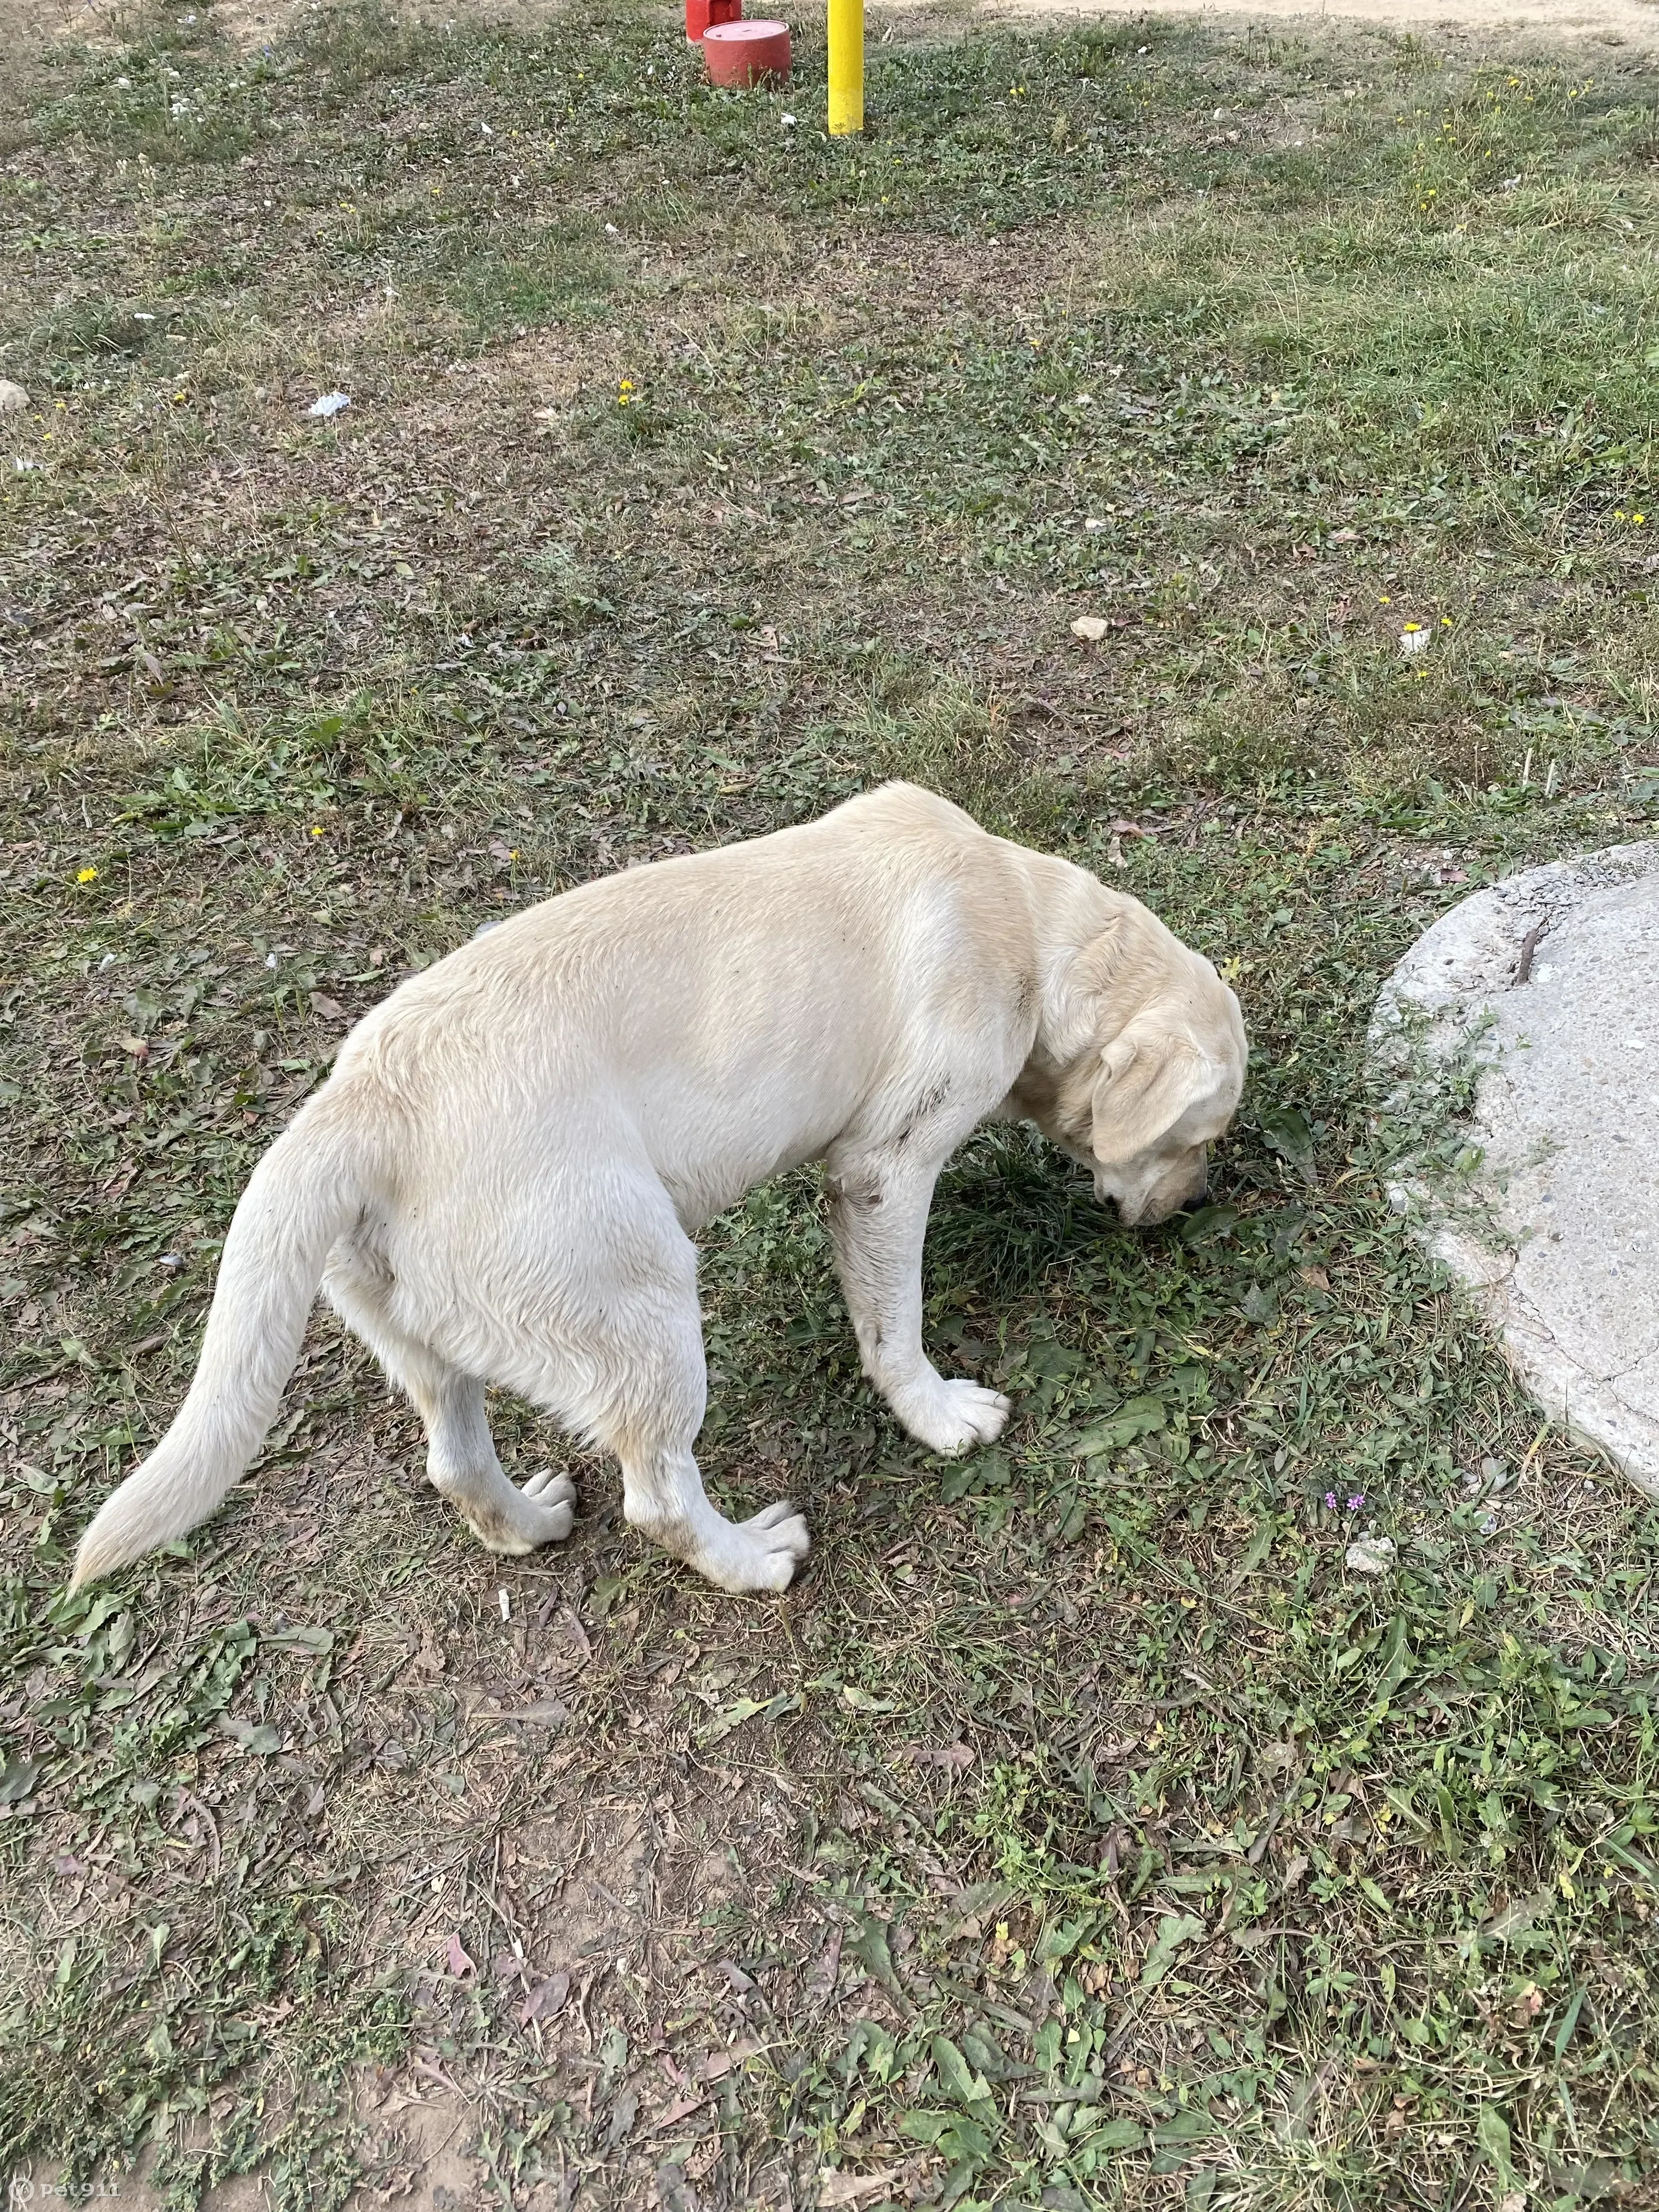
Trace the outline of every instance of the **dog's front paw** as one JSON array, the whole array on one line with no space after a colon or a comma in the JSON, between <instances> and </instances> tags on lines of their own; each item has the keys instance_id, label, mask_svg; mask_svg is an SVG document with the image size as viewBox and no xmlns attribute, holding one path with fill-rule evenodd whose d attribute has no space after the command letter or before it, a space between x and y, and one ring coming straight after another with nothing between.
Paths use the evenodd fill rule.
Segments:
<instances>
[{"instance_id":1,"label":"dog's front paw","mask_svg":"<svg viewBox=\"0 0 1659 2212\"><path fill-rule=\"evenodd\" d=\"M487 1466L456 1473L429 1473L434 1487L449 1498L488 1550L507 1556L520 1556L568 1537L574 1526L575 1486L569 1475L549 1469L532 1476L521 1487L514 1486L493 1460Z\"/></svg>"},{"instance_id":2,"label":"dog's front paw","mask_svg":"<svg viewBox=\"0 0 1659 2212\"><path fill-rule=\"evenodd\" d=\"M568 1474L548 1469L530 1477L521 1487L520 1496L537 1517L529 1525L534 1531L535 1544L562 1540L569 1535L574 1523L575 1484Z\"/></svg>"},{"instance_id":3,"label":"dog's front paw","mask_svg":"<svg viewBox=\"0 0 1659 2212\"><path fill-rule=\"evenodd\" d=\"M1012 1410L1011 1401L1000 1393L966 1379L939 1382L925 1398L895 1407L908 1431L938 1454L953 1456L992 1442L1001 1433Z\"/></svg>"},{"instance_id":4,"label":"dog's front paw","mask_svg":"<svg viewBox=\"0 0 1659 2212\"><path fill-rule=\"evenodd\" d=\"M719 1537L708 1542L691 1563L720 1588L738 1594L767 1591L779 1593L788 1588L799 1563L809 1554L810 1539L805 1519L787 1503L781 1500L739 1524L721 1523Z\"/></svg>"}]
</instances>

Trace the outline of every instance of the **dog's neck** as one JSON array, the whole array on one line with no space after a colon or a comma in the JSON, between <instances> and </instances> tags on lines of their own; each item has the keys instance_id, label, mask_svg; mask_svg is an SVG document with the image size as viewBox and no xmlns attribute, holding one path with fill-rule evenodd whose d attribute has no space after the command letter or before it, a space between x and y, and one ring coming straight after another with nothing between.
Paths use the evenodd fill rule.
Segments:
<instances>
[{"instance_id":1,"label":"dog's neck","mask_svg":"<svg viewBox=\"0 0 1659 2212\"><path fill-rule=\"evenodd\" d=\"M1035 1026L1028 1058L1002 1111L1007 1117L1031 1119L1059 1142L1067 1141L1057 1123L1068 1079L1086 1056L1091 1069L1103 1045L1133 1017L1146 993L1135 944L1143 936L1134 921L1156 926L1150 914L1129 896L1109 889L1085 871L1060 859L1020 850L1030 891Z\"/></svg>"},{"instance_id":2,"label":"dog's neck","mask_svg":"<svg viewBox=\"0 0 1659 2212\"><path fill-rule=\"evenodd\" d=\"M1058 1071L1068 1066L1085 1049L1096 1051L1133 1016L1154 979L1145 971L1147 934L1160 928L1150 912L1128 895L1110 890L1083 869L1045 855L1031 855L1042 871L1032 903L1038 992L1032 1062Z\"/></svg>"}]
</instances>

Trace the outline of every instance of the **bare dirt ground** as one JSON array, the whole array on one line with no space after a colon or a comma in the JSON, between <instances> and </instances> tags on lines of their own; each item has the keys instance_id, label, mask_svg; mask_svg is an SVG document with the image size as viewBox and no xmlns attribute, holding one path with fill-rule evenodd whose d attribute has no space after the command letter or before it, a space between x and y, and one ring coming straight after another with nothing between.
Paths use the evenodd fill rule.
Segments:
<instances>
[{"instance_id":1,"label":"bare dirt ground","mask_svg":"<svg viewBox=\"0 0 1659 2212\"><path fill-rule=\"evenodd\" d=\"M1653 0L1462 0L1447 8L1417 0L1352 0L1310 9L1300 0L1259 0L1248 9L1212 6L1207 0L1170 0L1152 10L1134 0L886 0L870 12L872 36L945 33L981 24L1164 15L1197 16L1212 23L1361 24L1387 26L1461 44L1525 46L1580 41L1659 48L1659 5ZM27 70L43 46L59 40L99 42L120 38L124 0L0 0L0 86ZM238 44L254 46L277 34L307 10L312 0L215 0L205 9ZM434 0L414 11L447 17L456 13L524 27L559 13L564 0L487 0L487 5L468 7L465 0Z\"/></svg>"},{"instance_id":2,"label":"bare dirt ground","mask_svg":"<svg viewBox=\"0 0 1659 2212\"><path fill-rule=\"evenodd\" d=\"M891 0L880 12L897 22L906 23L925 10L939 20L972 23L1069 21L1157 15L1200 18L1212 24L1289 23L1307 27L1342 22L1389 27L1429 38L1476 39L1485 46L1550 44L1582 40L1649 47L1659 45L1659 9L1648 0L1535 0L1517 6L1513 0L1461 0L1450 8L1424 3L1424 0L1343 0L1343 4L1310 8L1298 0L1262 0L1249 9L1218 8L1203 0L1170 0L1153 10L1128 0L963 0L954 9L941 9L935 0Z\"/></svg>"}]
</instances>

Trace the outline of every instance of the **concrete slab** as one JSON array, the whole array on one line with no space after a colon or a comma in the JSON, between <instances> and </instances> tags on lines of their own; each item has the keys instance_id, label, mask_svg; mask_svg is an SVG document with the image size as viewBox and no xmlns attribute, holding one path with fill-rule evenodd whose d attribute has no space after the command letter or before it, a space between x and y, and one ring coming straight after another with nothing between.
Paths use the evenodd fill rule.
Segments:
<instances>
[{"instance_id":1,"label":"concrete slab","mask_svg":"<svg viewBox=\"0 0 1659 2212\"><path fill-rule=\"evenodd\" d=\"M1527 871L1473 895L1440 919L1407 954L1378 999L1370 1039L1379 1066L1396 1079L1390 1106L1401 1114L1429 1103L1449 1063L1467 1052L1480 1072L1468 1136L1481 1153L1468 1206L1418 1181L1401 1182L1394 1202L1420 1216L1425 1234L1488 1312L1517 1371L1548 1415L1605 1449L1643 1490L1659 1497L1659 842L1646 842Z\"/></svg>"}]
</instances>

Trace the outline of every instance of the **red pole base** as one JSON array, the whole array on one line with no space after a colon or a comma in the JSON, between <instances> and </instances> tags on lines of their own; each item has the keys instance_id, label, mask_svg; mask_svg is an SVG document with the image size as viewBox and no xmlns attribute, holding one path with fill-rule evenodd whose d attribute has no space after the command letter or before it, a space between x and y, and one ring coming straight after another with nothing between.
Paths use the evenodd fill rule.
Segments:
<instances>
[{"instance_id":1,"label":"red pole base","mask_svg":"<svg viewBox=\"0 0 1659 2212\"><path fill-rule=\"evenodd\" d=\"M780 82L787 77L792 65L789 26L778 20L756 19L717 25L711 22L703 40L703 52L711 83L727 88L745 88L763 82Z\"/></svg>"}]
</instances>

